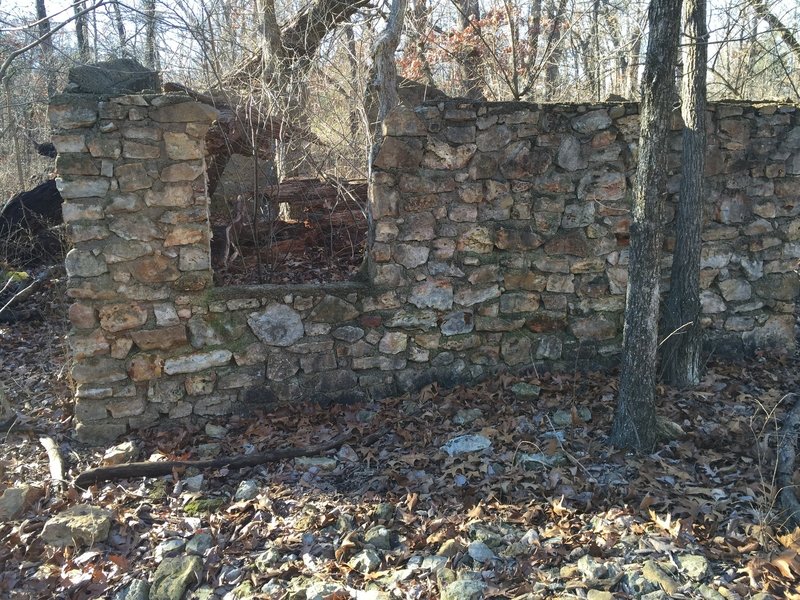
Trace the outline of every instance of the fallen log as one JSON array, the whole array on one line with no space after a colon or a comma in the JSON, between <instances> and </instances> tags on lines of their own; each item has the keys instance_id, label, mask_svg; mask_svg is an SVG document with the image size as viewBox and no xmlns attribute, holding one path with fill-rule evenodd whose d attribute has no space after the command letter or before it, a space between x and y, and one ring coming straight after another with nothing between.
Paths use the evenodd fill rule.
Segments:
<instances>
[{"instance_id":1,"label":"fallen log","mask_svg":"<svg viewBox=\"0 0 800 600\"><path fill-rule=\"evenodd\" d=\"M205 460L148 462L127 463L113 466L91 468L79 474L74 481L75 487L84 488L90 485L106 481L113 481L137 477L151 478L169 475L176 470L181 470L192 467L200 470L214 468L241 468L250 467L286 459L314 455L339 447L353 436L353 432L349 431L341 434L324 444L306 448L292 448L281 450L276 450L244 456L225 457Z\"/></svg>"},{"instance_id":2,"label":"fallen log","mask_svg":"<svg viewBox=\"0 0 800 600\"><path fill-rule=\"evenodd\" d=\"M794 404L787 414L780 430L778 442L775 477L778 490L778 499L782 512L783 524L786 529L791 531L800 526L800 503L795 492L794 476L795 470L796 447L800 430L800 397L794 394L795 400Z\"/></svg>"},{"instance_id":3,"label":"fallen log","mask_svg":"<svg viewBox=\"0 0 800 600\"><path fill-rule=\"evenodd\" d=\"M340 198L346 201L354 200L365 207L367 199L367 183L363 181L350 181L332 182L311 178L290 178L265 189L264 194L273 202L300 205L327 203L332 206Z\"/></svg>"}]
</instances>

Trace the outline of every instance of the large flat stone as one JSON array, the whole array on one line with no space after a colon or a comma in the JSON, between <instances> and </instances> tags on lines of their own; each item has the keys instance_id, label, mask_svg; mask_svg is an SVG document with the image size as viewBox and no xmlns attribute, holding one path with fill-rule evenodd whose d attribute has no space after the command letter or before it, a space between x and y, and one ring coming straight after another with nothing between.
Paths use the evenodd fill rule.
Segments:
<instances>
[{"instance_id":1,"label":"large flat stone","mask_svg":"<svg viewBox=\"0 0 800 600\"><path fill-rule=\"evenodd\" d=\"M224 348L212 351L196 353L174 358L167 359L164 363L164 372L169 375L184 373L193 373L214 367L227 365L230 361L232 357L232 353Z\"/></svg>"},{"instance_id":2,"label":"large flat stone","mask_svg":"<svg viewBox=\"0 0 800 600\"><path fill-rule=\"evenodd\" d=\"M248 315L247 322L256 337L267 345L285 347L290 346L299 340L304 334L304 326L299 313L293 309L283 304L274 304L259 312L254 312Z\"/></svg>"},{"instance_id":3,"label":"large flat stone","mask_svg":"<svg viewBox=\"0 0 800 600\"><path fill-rule=\"evenodd\" d=\"M81 547L90 546L98 542L104 542L109 535L112 519L112 513L108 510L88 505L77 505L66 509L46 522L41 533L42 541L51 546L58 547L76 546Z\"/></svg>"}]
</instances>

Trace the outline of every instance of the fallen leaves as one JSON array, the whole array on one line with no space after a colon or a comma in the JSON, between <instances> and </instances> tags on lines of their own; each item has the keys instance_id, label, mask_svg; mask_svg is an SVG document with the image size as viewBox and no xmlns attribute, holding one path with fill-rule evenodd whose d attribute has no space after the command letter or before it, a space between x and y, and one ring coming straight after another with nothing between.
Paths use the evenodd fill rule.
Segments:
<instances>
[{"instance_id":1,"label":"fallen leaves","mask_svg":"<svg viewBox=\"0 0 800 600\"><path fill-rule=\"evenodd\" d=\"M537 377L502 376L474 387L447 391L434 384L416 394L364 406L294 407L267 415L230 418L205 428L189 425L146 433L108 455L192 460L310 445L334 437L340 428L354 431L354 440L312 461L288 460L248 468L180 469L158 479L99 484L86 491L72 488L60 493L49 485L48 460L37 439L49 434L61 449L69 479L89 465L101 463L105 449L89 450L71 444L69 393L62 372L64 323L54 321L0 328L0 375L27 427L5 435L0 490L31 482L45 491L16 519L0 523L0 594L12 598L24 581L26 598L109 596L137 580L147 581L168 553L202 558L203 571L199 587L229 600L250 590L250 598L271 598L320 590L329 597L398 598L439 598L444 590L480 590L486 597L551 597L599 590L637 598L663 588L688 598L723 590L732 597L766 591L777 597L796 598L800 576L800 532L781 533L774 509L773 461L786 393L797 388L800 362L757 359L747 364L713 364L699 387L687 393L664 387L658 412L685 432L650 456L629 456L608 446L606 436L613 413L616 384L614 373L542 373ZM45 521L76 504L92 504L114 511L109 539L76 549L53 550L40 540ZM461 435L480 441L471 450L451 455L442 449ZM245 480L248 493L237 493ZM45 339L43 347L28 339Z\"/></svg>"}]
</instances>

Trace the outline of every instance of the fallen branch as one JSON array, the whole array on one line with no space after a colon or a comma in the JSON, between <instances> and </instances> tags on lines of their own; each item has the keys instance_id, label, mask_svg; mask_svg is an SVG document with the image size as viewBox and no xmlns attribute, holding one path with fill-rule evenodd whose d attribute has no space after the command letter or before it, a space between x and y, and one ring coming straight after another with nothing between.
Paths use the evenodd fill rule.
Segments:
<instances>
[{"instance_id":1,"label":"fallen branch","mask_svg":"<svg viewBox=\"0 0 800 600\"><path fill-rule=\"evenodd\" d=\"M338 448L352 437L353 431L348 431L321 445L307 448L292 448L281 450L276 450L245 456L226 457L204 460L148 462L127 463L113 466L92 468L80 473L75 480L76 487L84 488L90 485L105 481L112 481L136 477L152 478L171 474L175 470L180 470L192 467L200 470L205 469L226 467L231 468L245 468L286 459L319 454L325 451Z\"/></svg>"},{"instance_id":2,"label":"fallen branch","mask_svg":"<svg viewBox=\"0 0 800 600\"><path fill-rule=\"evenodd\" d=\"M35 292L45 283L60 266L58 265L54 265L49 267L38 276L34 280L31 284L15 294L8 302L0 308L0 319L15 305L31 296Z\"/></svg>"},{"instance_id":3,"label":"fallen branch","mask_svg":"<svg viewBox=\"0 0 800 600\"><path fill-rule=\"evenodd\" d=\"M64 485L63 466L63 461L59 450L54 440L48 436L42 436L39 441L46 451L48 456L50 477L54 486L59 489Z\"/></svg>"},{"instance_id":4,"label":"fallen branch","mask_svg":"<svg viewBox=\"0 0 800 600\"><path fill-rule=\"evenodd\" d=\"M776 478L778 489L778 502L783 511L784 525L787 530L793 530L800 525L800 504L795 493L793 482L795 467L796 446L800 429L800 399L795 395L795 401L793 406L786 416L780 431L777 453Z\"/></svg>"}]
</instances>

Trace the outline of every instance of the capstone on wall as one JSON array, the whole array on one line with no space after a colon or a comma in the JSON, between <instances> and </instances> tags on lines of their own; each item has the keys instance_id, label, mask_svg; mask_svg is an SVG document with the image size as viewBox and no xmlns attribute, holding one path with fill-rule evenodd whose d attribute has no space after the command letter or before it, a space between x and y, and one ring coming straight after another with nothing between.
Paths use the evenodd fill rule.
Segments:
<instances>
[{"instance_id":1,"label":"capstone on wall","mask_svg":"<svg viewBox=\"0 0 800 600\"><path fill-rule=\"evenodd\" d=\"M314 286L259 286L217 289L212 285L203 138L214 111L181 95L132 95L98 101L95 96L61 95L50 106L66 220L73 247L67 257L76 417L79 438L98 442L163 420L226 414L271 402L364 400L414 390L435 381L447 386L479 379L502 369L525 367L536 363L613 362L620 349L627 272L629 209L638 133L637 105L429 104L413 110L399 108L389 116L371 184L372 233L364 281ZM740 354L762 347L792 348L800 236L800 119L795 106L718 104L710 106L706 204L701 278L704 332L719 353ZM670 199L674 202L679 184L680 123L677 114L668 166ZM670 259L668 247L663 257L667 287Z\"/></svg>"}]
</instances>

